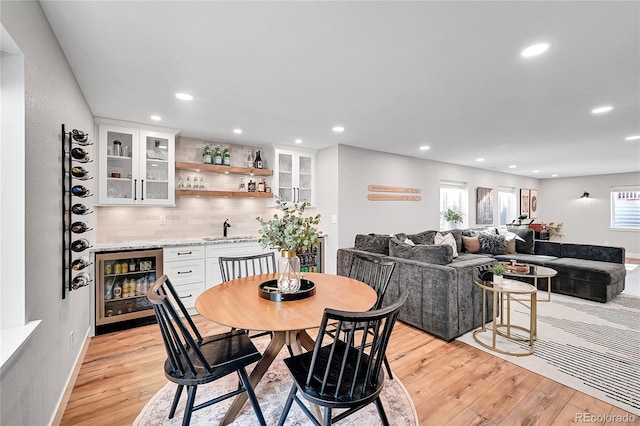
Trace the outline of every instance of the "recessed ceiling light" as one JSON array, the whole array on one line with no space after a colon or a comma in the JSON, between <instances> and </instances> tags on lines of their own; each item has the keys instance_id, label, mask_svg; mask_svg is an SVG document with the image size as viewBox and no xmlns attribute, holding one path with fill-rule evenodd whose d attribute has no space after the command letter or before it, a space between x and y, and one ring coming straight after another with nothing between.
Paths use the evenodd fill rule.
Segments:
<instances>
[{"instance_id":1,"label":"recessed ceiling light","mask_svg":"<svg viewBox=\"0 0 640 426\"><path fill-rule=\"evenodd\" d=\"M345 128L342 126L334 126L332 129L333 132L338 133L344 132Z\"/></svg>"},{"instance_id":2,"label":"recessed ceiling light","mask_svg":"<svg viewBox=\"0 0 640 426\"><path fill-rule=\"evenodd\" d=\"M594 108L592 111L591 110L592 114L601 114L609 112L614 108L611 106L602 106L600 107Z\"/></svg>"},{"instance_id":3,"label":"recessed ceiling light","mask_svg":"<svg viewBox=\"0 0 640 426\"><path fill-rule=\"evenodd\" d=\"M517 167L517 165L509 165L508 167L511 169L513 169Z\"/></svg>"},{"instance_id":4,"label":"recessed ceiling light","mask_svg":"<svg viewBox=\"0 0 640 426\"><path fill-rule=\"evenodd\" d=\"M150 118L151 120L156 121L160 121L162 120L160 116L158 115L151 115Z\"/></svg>"},{"instance_id":5,"label":"recessed ceiling light","mask_svg":"<svg viewBox=\"0 0 640 426\"><path fill-rule=\"evenodd\" d=\"M430 148L431 147L424 145L426 146L420 146L419 149L423 151L429 150Z\"/></svg>"},{"instance_id":6,"label":"recessed ceiling light","mask_svg":"<svg viewBox=\"0 0 640 426\"><path fill-rule=\"evenodd\" d=\"M238 128L234 128L236 129L233 129L233 133L236 134L242 134L242 129Z\"/></svg>"},{"instance_id":7,"label":"recessed ceiling light","mask_svg":"<svg viewBox=\"0 0 640 426\"><path fill-rule=\"evenodd\" d=\"M558 177L558 174L552 174L551 177Z\"/></svg>"},{"instance_id":8,"label":"recessed ceiling light","mask_svg":"<svg viewBox=\"0 0 640 426\"><path fill-rule=\"evenodd\" d=\"M176 98L177 98L181 100L189 101L193 100L193 96L189 94L185 93L177 93L175 94Z\"/></svg>"},{"instance_id":9,"label":"recessed ceiling light","mask_svg":"<svg viewBox=\"0 0 640 426\"><path fill-rule=\"evenodd\" d=\"M538 173L539 173L539 170L533 170L532 173L535 173L533 174Z\"/></svg>"},{"instance_id":10,"label":"recessed ceiling light","mask_svg":"<svg viewBox=\"0 0 640 426\"><path fill-rule=\"evenodd\" d=\"M640 135L631 135L633 136L629 136L624 139L628 141L636 140L640 139Z\"/></svg>"},{"instance_id":11,"label":"recessed ceiling light","mask_svg":"<svg viewBox=\"0 0 640 426\"><path fill-rule=\"evenodd\" d=\"M302 140L300 139L295 139L294 143L295 142L297 144L301 144L302 142Z\"/></svg>"},{"instance_id":12,"label":"recessed ceiling light","mask_svg":"<svg viewBox=\"0 0 640 426\"><path fill-rule=\"evenodd\" d=\"M545 52L549 49L550 45L551 44L545 43L540 43L528 47L521 51L521 56L524 57L531 57L539 55Z\"/></svg>"},{"instance_id":13,"label":"recessed ceiling light","mask_svg":"<svg viewBox=\"0 0 640 426\"><path fill-rule=\"evenodd\" d=\"M483 158L478 158L477 157L476 162L482 162L486 160Z\"/></svg>"}]
</instances>

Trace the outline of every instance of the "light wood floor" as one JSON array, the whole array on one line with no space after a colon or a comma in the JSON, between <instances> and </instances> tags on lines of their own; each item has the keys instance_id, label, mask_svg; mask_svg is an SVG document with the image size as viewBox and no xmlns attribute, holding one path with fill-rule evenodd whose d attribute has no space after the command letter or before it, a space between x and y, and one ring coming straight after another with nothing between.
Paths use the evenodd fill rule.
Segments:
<instances>
[{"instance_id":1,"label":"light wood floor","mask_svg":"<svg viewBox=\"0 0 640 426\"><path fill-rule=\"evenodd\" d=\"M564 425L576 423L576 413L624 415L625 411L459 342L447 343L402 323L397 322L387 354L393 370L410 393L422 425ZM157 324L94 337L91 341L62 420L62 425L130 425L152 395L166 383L162 367L166 356ZM205 335L228 330L195 315L196 324Z\"/></svg>"}]
</instances>

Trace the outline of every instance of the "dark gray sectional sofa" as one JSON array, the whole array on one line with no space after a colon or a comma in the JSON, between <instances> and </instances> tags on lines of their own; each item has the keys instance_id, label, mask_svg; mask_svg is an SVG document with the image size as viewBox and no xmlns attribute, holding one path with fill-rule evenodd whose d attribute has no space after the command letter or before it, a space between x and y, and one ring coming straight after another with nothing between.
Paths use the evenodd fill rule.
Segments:
<instances>
[{"instance_id":1,"label":"dark gray sectional sofa","mask_svg":"<svg viewBox=\"0 0 640 426\"><path fill-rule=\"evenodd\" d=\"M608 301L623 290L626 271L624 266L625 248L562 243L534 240L534 232L530 229L512 229L521 239L515 243L515 252L502 254L498 252L466 253L462 235L472 235L472 230L456 230L440 232L453 234L459 256L453 259L453 247L446 245L434 245L434 236L439 231L427 231L414 235L397 234L393 236L373 234L356 236L354 247L339 249L337 253L337 274L347 276L352 254L358 252L395 261L397 265L391 278L385 298L385 305L391 304L404 290L409 291L409 296L399 315L400 320L445 340L449 341L481 325L482 319L482 294L480 289L472 283L477 266L488 265L501 261L515 260L519 262L551 267L559 272L552 280L552 292L560 293L602 302ZM539 280L539 288L546 290L546 280ZM415 242L415 247L404 243L407 238Z\"/></svg>"}]
</instances>

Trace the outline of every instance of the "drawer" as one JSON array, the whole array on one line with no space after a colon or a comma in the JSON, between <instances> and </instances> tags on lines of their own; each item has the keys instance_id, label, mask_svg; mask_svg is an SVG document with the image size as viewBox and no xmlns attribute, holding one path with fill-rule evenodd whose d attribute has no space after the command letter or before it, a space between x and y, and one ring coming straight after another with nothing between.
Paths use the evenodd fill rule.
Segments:
<instances>
[{"instance_id":1,"label":"drawer","mask_svg":"<svg viewBox=\"0 0 640 426\"><path fill-rule=\"evenodd\" d=\"M247 255L260 254L267 251L267 249L263 249L258 242L247 242L245 243L233 243L209 245L206 246L206 257L219 257L221 256L226 257L243 256Z\"/></svg>"},{"instance_id":2,"label":"drawer","mask_svg":"<svg viewBox=\"0 0 640 426\"><path fill-rule=\"evenodd\" d=\"M182 302L186 308L193 308L195 305L195 301L200 294L204 291L204 282L195 283L179 285L174 286L176 291Z\"/></svg>"},{"instance_id":3,"label":"drawer","mask_svg":"<svg viewBox=\"0 0 640 426\"><path fill-rule=\"evenodd\" d=\"M188 260L172 262L164 262L164 274L166 274L174 285L184 284L198 282L204 282L205 278L205 259L197 259L193 260Z\"/></svg>"},{"instance_id":4,"label":"drawer","mask_svg":"<svg viewBox=\"0 0 640 426\"><path fill-rule=\"evenodd\" d=\"M164 247L163 252L164 261L167 262L182 260L201 259L205 257L205 249L204 245L198 245L194 246Z\"/></svg>"}]
</instances>

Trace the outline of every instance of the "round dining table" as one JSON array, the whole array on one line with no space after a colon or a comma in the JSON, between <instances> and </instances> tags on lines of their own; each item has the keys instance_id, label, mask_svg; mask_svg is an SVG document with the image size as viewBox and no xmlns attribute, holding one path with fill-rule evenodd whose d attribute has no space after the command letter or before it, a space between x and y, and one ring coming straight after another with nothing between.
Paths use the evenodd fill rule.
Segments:
<instances>
[{"instance_id":1,"label":"round dining table","mask_svg":"<svg viewBox=\"0 0 640 426\"><path fill-rule=\"evenodd\" d=\"M312 351L316 343L305 330L319 327L326 308L355 312L369 311L376 304L377 296L375 290L364 283L347 277L322 273L310 273L304 272L303 278L314 283L316 291L314 295L300 300L274 301L261 297L259 293L259 284L278 278L276 274L268 274L251 276L228 281L208 289L197 298L195 306L198 313L211 321L237 329L272 332L272 338L261 359L256 365L249 376L254 389L284 346L288 345L292 353L299 354L304 349ZM247 399L247 393L241 393L236 398L222 421L224 425L232 423Z\"/></svg>"}]
</instances>

